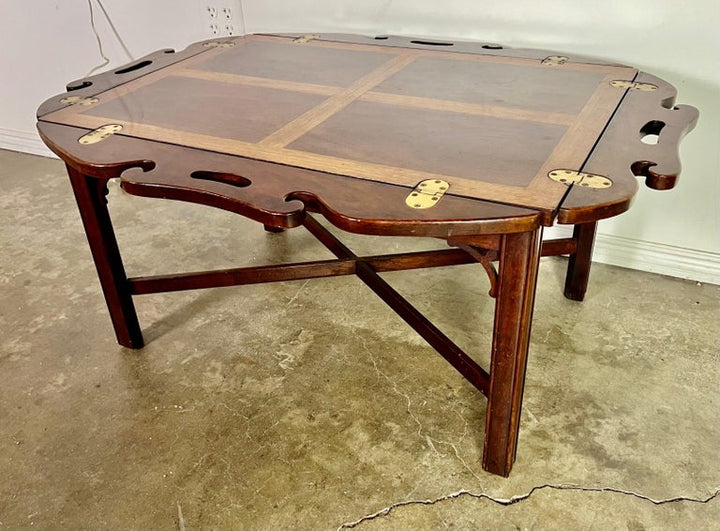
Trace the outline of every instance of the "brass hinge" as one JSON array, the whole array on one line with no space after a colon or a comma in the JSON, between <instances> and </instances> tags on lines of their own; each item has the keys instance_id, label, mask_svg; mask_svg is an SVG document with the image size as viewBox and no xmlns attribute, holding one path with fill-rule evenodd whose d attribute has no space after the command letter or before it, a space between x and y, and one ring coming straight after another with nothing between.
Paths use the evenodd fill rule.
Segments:
<instances>
[{"instance_id":1,"label":"brass hinge","mask_svg":"<svg viewBox=\"0 0 720 531\"><path fill-rule=\"evenodd\" d=\"M659 88L655 85L650 83L646 83L634 82L627 80L614 80L610 82L611 86L618 88L634 90L647 91L653 91Z\"/></svg>"},{"instance_id":2,"label":"brass hinge","mask_svg":"<svg viewBox=\"0 0 720 531\"><path fill-rule=\"evenodd\" d=\"M211 42L207 42L203 43L203 46L213 48L218 47L223 48L227 48L235 46L235 42L229 41L209 41Z\"/></svg>"},{"instance_id":3,"label":"brass hinge","mask_svg":"<svg viewBox=\"0 0 720 531\"><path fill-rule=\"evenodd\" d=\"M417 209L424 209L434 207L450 186L446 181L437 179L428 179L420 182L415 188L407 197L405 202L409 207Z\"/></svg>"},{"instance_id":4,"label":"brass hinge","mask_svg":"<svg viewBox=\"0 0 720 531\"><path fill-rule=\"evenodd\" d=\"M292 41L297 44L303 44L308 42L312 40L319 39L321 35L315 34L307 34L296 38Z\"/></svg>"},{"instance_id":5,"label":"brass hinge","mask_svg":"<svg viewBox=\"0 0 720 531\"><path fill-rule=\"evenodd\" d=\"M568 57L564 56L552 55L554 56L549 56L542 60L540 64L552 66L562 65L566 64L569 59Z\"/></svg>"},{"instance_id":6,"label":"brass hinge","mask_svg":"<svg viewBox=\"0 0 720 531\"><path fill-rule=\"evenodd\" d=\"M612 181L606 177L599 175L588 173L562 169L557 169L549 172L548 177L553 180L564 184L568 186L574 184L582 187L586 187L596 189L605 189L612 186Z\"/></svg>"},{"instance_id":7,"label":"brass hinge","mask_svg":"<svg viewBox=\"0 0 720 531\"><path fill-rule=\"evenodd\" d=\"M98 102L98 98L92 97L68 96L60 99L60 103L64 103L72 105L79 105L86 106L91 105Z\"/></svg>"},{"instance_id":8,"label":"brass hinge","mask_svg":"<svg viewBox=\"0 0 720 531\"><path fill-rule=\"evenodd\" d=\"M123 129L123 126L118 124L109 124L100 127L81 136L78 140L79 143L84 145L95 144L118 132Z\"/></svg>"}]
</instances>

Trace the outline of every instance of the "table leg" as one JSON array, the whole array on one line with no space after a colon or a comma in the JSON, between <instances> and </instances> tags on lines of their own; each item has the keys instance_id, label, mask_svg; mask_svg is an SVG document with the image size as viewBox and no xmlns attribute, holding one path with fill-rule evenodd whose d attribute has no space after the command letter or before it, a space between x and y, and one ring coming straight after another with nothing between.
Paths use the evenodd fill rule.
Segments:
<instances>
[{"instance_id":1,"label":"table leg","mask_svg":"<svg viewBox=\"0 0 720 531\"><path fill-rule=\"evenodd\" d=\"M113 228L107 207L106 195L107 191L107 179L100 179L89 177L68 166L68 172L99 278L114 328L118 343L123 346L135 349L143 347L144 343Z\"/></svg>"},{"instance_id":2,"label":"table leg","mask_svg":"<svg viewBox=\"0 0 720 531\"><path fill-rule=\"evenodd\" d=\"M499 255L499 265L490 373L483 466L486 471L507 477L515 460L533 307L540 253L541 229L529 232L503 235Z\"/></svg>"},{"instance_id":3,"label":"table leg","mask_svg":"<svg viewBox=\"0 0 720 531\"><path fill-rule=\"evenodd\" d=\"M264 229L266 232L273 233L281 233L285 231L285 229L281 228L274 227L270 225L264 224Z\"/></svg>"},{"instance_id":4,"label":"table leg","mask_svg":"<svg viewBox=\"0 0 720 531\"><path fill-rule=\"evenodd\" d=\"M570 255L567 271L564 293L565 297L572 300L579 301L583 301L587 289L597 222L592 222L588 223L574 225L573 238L576 242L576 252Z\"/></svg>"}]
</instances>

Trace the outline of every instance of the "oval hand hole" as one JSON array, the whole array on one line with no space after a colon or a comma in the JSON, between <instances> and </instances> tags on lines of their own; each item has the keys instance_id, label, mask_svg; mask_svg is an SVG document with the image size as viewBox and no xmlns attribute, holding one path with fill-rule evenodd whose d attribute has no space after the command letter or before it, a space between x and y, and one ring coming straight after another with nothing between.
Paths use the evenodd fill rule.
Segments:
<instances>
[{"instance_id":1,"label":"oval hand hole","mask_svg":"<svg viewBox=\"0 0 720 531\"><path fill-rule=\"evenodd\" d=\"M248 179L238 175L228 173L208 171L196 171L191 174L191 178L195 179L213 181L241 188L250 186L253 183Z\"/></svg>"},{"instance_id":2,"label":"oval hand hole","mask_svg":"<svg viewBox=\"0 0 720 531\"><path fill-rule=\"evenodd\" d=\"M388 38L388 36L375 36L374 39L377 40L387 40Z\"/></svg>"},{"instance_id":3,"label":"oval hand hole","mask_svg":"<svg viewBox=\"0 0 720 531\"><path fill-rule=\"evenodd\" d=\"M138 70L152 64L152 61L148 60L145 60L118 70L113 73L118 74L122 74Z\"/></svg>"},{"instance_id":4,"label":"oval hand hole","mask_svg":"<svg viewBox=\"0 0 720 531\"><path fill-rule=\"evenodd\" d=\"M81 81L76 84L70 84L66 86L67 91L72 91L81 89L86 88L92 85L93 83L89 81L85 80L86 81Z\"/></svg>"},{"instance_id":5,"label":"oval hand hole","mask_svg":"<svg viewBox=\"0 0 720 531\"><path fill-rule=\"evenodd\" d=\"M453 46L454 44L455 43L442 42L426 41L416 40L412 40L411 43L414 44L424 45L431 46Z\"/></svg>"},{"instance_id":6,"label":"oval hand hole","mask_svg":"<svg viewBox=\"0 0 720 531\"><path fill-rule=\"evenodd\" d=\"M483 50L484 49L495 50L503 49L503 46L496 44L484 44L486 45L482 45Z\"/></svg>"},{"instance_id":7,"label":"oval hand hole","mask_svg":"<svg viewBox=\"0 0 720 531\"><path fill-rule=\"evenodd\" d=\"M659 121L654 120L647 123L641 128L640 133L640 138L641 142L649 145L653 145L657 144L659 139L659 135L661 131L665 126L665 122Z\"/></svg>"}]
</instances>

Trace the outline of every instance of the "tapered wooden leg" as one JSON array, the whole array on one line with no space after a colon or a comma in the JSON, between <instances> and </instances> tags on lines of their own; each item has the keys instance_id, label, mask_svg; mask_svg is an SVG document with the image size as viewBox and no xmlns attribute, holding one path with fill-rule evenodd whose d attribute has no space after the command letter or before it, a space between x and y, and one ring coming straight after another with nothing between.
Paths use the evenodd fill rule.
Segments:
<instances>
[{"instance_id":1,"label":"tapered wooden leg","mask_svg":"<svg viewBox=\"0 0 720 531\"><path fill-rule=\"evenodd\" d=\"M515 460L533 307L540 253L541 229L530 232L504 235L501 242L491 360L483 467L486 471L507 477Z\"/></svg>"},{"instance_id":2,"label":"tapered wooden leg","mask_svg":"<svg viewBox=\"0 0 720 531\"><path fill-rule=\"evenodd\" d=\"M107 180L88 177L69 167L68 172L80 213L117 339L119 344L132 349L142 348L144 343L122 261L106 204Z\"/></svg>"},{"instance_id":3,"label":"tapered wooden leg","mask_svg":"<svg viewBox=\"0 0 720 531\"><path fill-rule=\"evenodd\" d=\"M592 221L591 223L579 224L575 225L572 238L576 240L576 252L570 255L568 266L564 291L565 297L572 300L581 301L584 299L586 293L590 271L592 254L597 223Z\"/></svg>"}]
</instances>

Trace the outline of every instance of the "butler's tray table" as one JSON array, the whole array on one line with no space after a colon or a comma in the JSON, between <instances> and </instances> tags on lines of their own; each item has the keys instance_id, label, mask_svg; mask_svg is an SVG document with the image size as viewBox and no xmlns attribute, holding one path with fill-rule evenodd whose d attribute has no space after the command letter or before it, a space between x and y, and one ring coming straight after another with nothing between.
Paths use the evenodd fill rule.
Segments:
<instances>
[{"instance_id":1,"label":"butler's tray table","mask_svg":"<svg viewBox=\"0 0 720 531\"><path fill-rule=\"evenodd\" d=\"M650 188L671 189L679 172L677 144L698 118L695 108L674 105L675 90L664 81L632 68L550 52L507 49L491 44L334 35L251 35L196 43L180 53L162 50L117 70L77 81L39 107L37 125L45 143L65 161L119 344L132 348L144 346L132 296L148 293L354 274L367 284L488 399L483 469L507 477L515 458L537 272L540 256L569 255L565 296L580 301L585 294L596 222L627 210L641 178ZM258 221L270 232L304 226L338 259L146 277L126 277L106 205L107 180L119 177L122 188L133 195L188 201L225 209ZM490 367L484 370L378 276L381 272L463 264L476 261L488 274L495 306ZM364 257L355 255L316 219L319 214L342 231L380 236L432 237L447 241L448 249ZM574 224L573 237L542 242L542 226ZM642 142L643 136L659 139L655 144Z\"/></svg>"}]
</instances>

